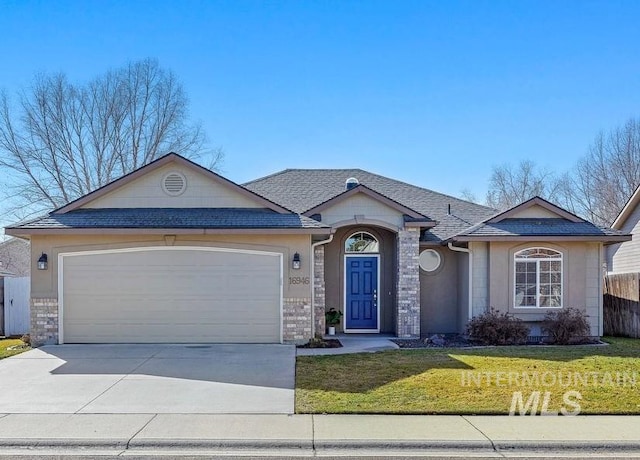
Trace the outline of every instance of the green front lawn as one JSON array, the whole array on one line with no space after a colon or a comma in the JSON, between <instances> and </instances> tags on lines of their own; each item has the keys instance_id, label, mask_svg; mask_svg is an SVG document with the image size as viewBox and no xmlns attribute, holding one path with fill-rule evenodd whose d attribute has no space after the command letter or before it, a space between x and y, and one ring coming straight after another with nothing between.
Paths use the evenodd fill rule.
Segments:
<instances>
[{"instance_id":1,"label":"green front lawn","mask_svg":"<svg viewBox=\"0 0 640 460\"><path fill-rule=\"evenodd\" d=\"M541 391L538 412L548 391L548 411L557 411L564 407L571 412L575 409L574 405L563 403L563 397L567 391L577 391L582 398L579 402L575 393L567 397L574 403L580 403L581 414L640 414L640 339L606 338L610 346L504 347L465 349L433 349L401 350L366 354L302 357L297 357L296 396L296 413L398 413L431 414L508 414L515 392L521 392L525 403L534 391Z\"/></svg>"},{"instance_id":2,"label":"green front lawn","mask_svg":"<svg viewBox=\"0 0 640 460\"><path fill-rule=\"evenodd\" d=\"M0 339L0 359L6 358L26 351L31 348L26 347L15 350L8 350L8 348L19 345L23 345L22 340L18 339Z\"/></svg>"}]
</instances>

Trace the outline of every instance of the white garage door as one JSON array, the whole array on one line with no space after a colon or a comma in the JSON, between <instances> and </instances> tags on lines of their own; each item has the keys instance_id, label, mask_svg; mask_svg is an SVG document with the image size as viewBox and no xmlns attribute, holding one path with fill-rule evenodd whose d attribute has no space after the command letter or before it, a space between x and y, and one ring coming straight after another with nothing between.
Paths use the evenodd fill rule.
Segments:
<instances>
[{"instance_id":1,"label":"white garage door","mask_svg":"<svg viewBox=\"0 0 640 460\"><path fill-rule=\"evenodd\" d=\"M241 343L277 343L281 341L281 254L208 248L139 248L128 250L61 255L62 342L67 343L193 343L216 342Z\"/></svg>"}]
</instances>

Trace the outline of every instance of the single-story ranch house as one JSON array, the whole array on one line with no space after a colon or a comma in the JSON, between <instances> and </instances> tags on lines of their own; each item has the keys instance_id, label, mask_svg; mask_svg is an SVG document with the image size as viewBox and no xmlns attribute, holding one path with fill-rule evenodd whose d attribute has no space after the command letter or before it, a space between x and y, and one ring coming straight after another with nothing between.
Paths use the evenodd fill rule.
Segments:
<instances>
[{"instance_id":1,"label":"single-story ranch house","mask_svg":"<svg viewBox=\"0 0 640 460\"><path fill-rule=\"evenodd\" d=\"M339 329L345 333L390 333L404 338L463 331L468 320L491 307L511 313L534 325L549 311L575 306L587 312L594 337L602 334L602 275L605 245L630 240L630 235L610 229L602 229L538 197L500 214L485 207L358 169L286 170L239 186L173 152L40 218L6 228L6 234L31 240L32 286L32 340L35 344L52 343L218 342L297 343L325 331L325 311L332 307L345 312Z\"/></svg>"}]
</instances>

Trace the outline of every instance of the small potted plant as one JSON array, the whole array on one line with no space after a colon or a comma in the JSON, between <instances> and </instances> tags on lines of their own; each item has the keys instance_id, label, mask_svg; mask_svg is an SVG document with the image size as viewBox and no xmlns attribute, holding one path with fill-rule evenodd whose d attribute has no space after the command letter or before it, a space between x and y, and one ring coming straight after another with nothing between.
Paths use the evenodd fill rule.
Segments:
<instances>
[{"instance_id":1,"label":"small potted plant","mask_svg":"<svg viewBox=\"0 0 640 460\"><path fill-rule=\"evenodd\" d=\"M335 326L340 323L340 319L343 315L342 312L332 307L327 311L325 312L325 316L326 324L328 328L328 335L332 336L335 335Z\"/></svg>"}]
</instances>

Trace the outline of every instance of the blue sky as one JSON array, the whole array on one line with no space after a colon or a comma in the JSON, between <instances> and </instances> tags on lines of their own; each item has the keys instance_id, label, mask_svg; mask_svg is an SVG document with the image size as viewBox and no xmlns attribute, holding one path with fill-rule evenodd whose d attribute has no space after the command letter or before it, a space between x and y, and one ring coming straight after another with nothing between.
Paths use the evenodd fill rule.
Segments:
<instances>
[{"instance_id":1,"label":"blue sky","mask_svg":"<svg viewBox=\"0 0 640 460\"><path fill-rule=\"evenodd\" d=\"M73 81L83 81L128 61L152 57L178 74L191 100L191 117L202 122L213 146L221 145L227 154L221 172L240 183L288 167L359 167L456 196L466 187L483 199L492 165L528 159L560 172L575 164L599 131L607 130L640 113L640 2L634 1L308 1L4 1L0 3L0 86L11 93L30 84L35 72L66 72Z\"/></svg>"}]
</instances>

